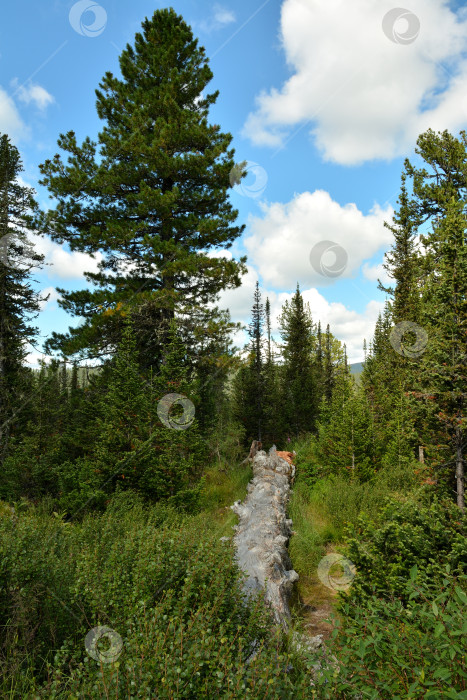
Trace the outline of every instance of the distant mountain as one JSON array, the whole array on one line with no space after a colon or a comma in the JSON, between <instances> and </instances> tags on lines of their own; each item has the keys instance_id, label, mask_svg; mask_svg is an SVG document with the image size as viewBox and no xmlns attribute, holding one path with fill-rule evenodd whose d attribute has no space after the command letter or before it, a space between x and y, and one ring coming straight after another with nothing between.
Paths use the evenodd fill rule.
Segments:
<instances>
[{"instance_id":1,"label":"distant mountain","mask_svg":"<svg viewBox=\"0 0 467 700\"><path fill-rule=\"evenodd\" d=\"M349 365L351 372L351 374L357 375L361 374L361 373L363 369L363 362L357 362L359 363L354 363Z\"/></svg>"}]
</instances>

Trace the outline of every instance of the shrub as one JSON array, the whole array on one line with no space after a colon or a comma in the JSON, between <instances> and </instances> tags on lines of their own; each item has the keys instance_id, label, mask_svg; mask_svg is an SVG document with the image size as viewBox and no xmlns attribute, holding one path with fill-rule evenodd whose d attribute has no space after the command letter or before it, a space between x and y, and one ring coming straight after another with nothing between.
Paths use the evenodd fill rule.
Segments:
<instances>
[{"instance_id":1,"label":"shrub","mask_svg":"<svg viewBox=\"0 0 467 700\"><path fill-rule=\"evenodd\" d=\"M356 697L378 700L439 700L444 699L467 700L467 666L466 662L467 636L467 576L455 577L446 566L440 586L435 595L426 581L418 581L418 567L412 567L409 579L403 583L407 607L395 596L386 599L372 595L362 604L348 601L343 607L344 623L336 622L332 640L327 649L319 652L322 669L316 679L318 697L322 699L345 700ZM329 651L338 662L329 663Z\"/></svg>"},{"instance_id":2,"label":"shrub","mask_svg":"<svg viewBox=\"0 0 467 700\"><path fill-rule=\"evenodd\" d=\"M278 633L260 596L246 605L240 585L241 575L234 562L232 545L219 539L219 528L211 520L180 514L168 506L146 507L139 496L127 492L114 495L105 514L87 514L80 523L66 522L59 516L28 507L15 518L7 507L0 514L0 624L3 630L0 654L4 674L0 695L12 698L48 698L150 697L169 698L304 697L310 682L299 661L291 665L284 636ZM84 640L91 628L107 625L123 639L123 653L112 663L99 663L87 655Z\"/></svg>"},{"instance_id":3,"label":"shrub","mask_svg":"<svg viewBox=\"0 0 467 700\"><path fill-rule=\"evenodd\" d=\"M362 514L356 524L348 527L348 555L357 568L357 574L350 591L351 599L360 601L374 592L386 596L395 595L406 601L405 582L411 568L416 564L419 571L419 579L435 591L443 574L445 565L449 564L452 570L466 571L467 567L467 519L453 503L434 500L430 505L424 505L411 499L403 501L389 500L379 515L379 525Z\"/></svg>"}]
</instances>

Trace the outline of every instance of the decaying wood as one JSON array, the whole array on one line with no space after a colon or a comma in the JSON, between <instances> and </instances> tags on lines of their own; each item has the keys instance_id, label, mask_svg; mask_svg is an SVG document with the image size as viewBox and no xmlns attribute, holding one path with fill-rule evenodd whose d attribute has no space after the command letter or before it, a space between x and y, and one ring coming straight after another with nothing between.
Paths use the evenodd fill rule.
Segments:
<instances>
[{"instance_id":1,"label":"decaying wood","mask_svg":"<svg viewBox=\"0 0 467 700\"><path fill-rule=\"evenodd\" d=\"M230 507L240 517L234 538L237 560L240 567L248 575L244 585L246 595L261 589L265 589L265 598L271 607L276 620L286 631L290 620L289 599L294 582L298 580L298 574L293 570L287 549L287 544L292 532L292 521L287 518L286 511L290 489L289 482L294 472L294 467L289 460L282 458L273 446L268 454L264 451L258 451L253 460L253 478L248 487L248 494L243 503L238 501Z\"/></svg>"},{"instance_id":2,"label":"decaying wood","mask_svg":"<svg viewBox=\"0 0 467 700\"><path fill-rule=\"evenodd\" d=\"M240 463L243 464L253 461L256 455L262 448L262 444L260 441L254 440L253 441L251 445L248 457Z\"/></svg>"}]
</instances>

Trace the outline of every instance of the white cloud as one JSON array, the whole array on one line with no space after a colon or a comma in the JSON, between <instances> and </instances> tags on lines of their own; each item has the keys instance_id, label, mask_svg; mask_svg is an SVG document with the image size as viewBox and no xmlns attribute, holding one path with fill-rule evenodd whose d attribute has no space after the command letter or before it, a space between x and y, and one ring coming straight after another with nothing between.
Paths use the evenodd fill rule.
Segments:
<instances>
[{"instance_id":1,"label":"white cloud","mask_svg":"<svg viewBox=\"0 0 467 700\"><path fill-rule=\"evenodd\" d=\"M323 241L330 241L345 250L337 250L345 267L337 279L355 276L364 260L368 260L384 246L392 242L392 234L383 224L384 220L391 221L393 210L389 205L383 210L377 203L366 216L352 203L342 206L331 198L328 192L317 189L314 193L306 192L296 195L289 203L259 203L263 212L263 217L250 215L248 222L249 234L244 241L249 260L257 269L264 283L278 289L292 289L298 282L302 288L309 286L327 286L335 281L337 277L328 277L320 273L320 260L327 267L332 267L336 257L330 251L321 255L315 252L311 258L318 270L313 267L310 256L315 246Z\"/></svg>"},{"instance_id":2,"label":"white cloud","mask_svg":"<svg viewBox=\"0 0 467 700\"><path fill-rule=\"evenodd\" d=\"M30 236L33 242L37 252L45 256L45 262L50 264L43 269L50 277L58 277L62 279L78 279L83 278L85 272L98 272L98 264L103 258L102 254L97 252L94 259L86 253L66 251L64 246L58 244L52 241L48 237L36 236Z\"/></svg>"},{"instance_id":3,"label":"white cloud","mask_svg":"<svg viewBox=\"0 0 467 700\"><path fill-rule=\"evenodd\" d=\"M0 133L6 134L14 141L19 140L28 136L28 128L23 121L18 111L14 101L7 93L7 92L0 87Z\"/></svg>"},{"instance_id":4,"label":"white cloud","mask_svg":"<svg viewBox=\"0 0 467 700\"><path fill-rule=\"evenodd\" d=\"M50 104L56 101L53 96L44 88L37 84L30 83L25 86L21 86L17 89L18 99L26 104L32 103L42 111Z\"/></svg>"},{"instance_id":5,"label":"white cloud","mask_svg":"<svg viewBox=\"0 0 467 700\"><path fill-rule=\"evenodd\" d=\"M208 19L192 23L203 32L208 33L222 29L230 24L235 22L236 18L234 12L220 5L214 4L212 16Z\"/></svg>"},{"instance_id":6,"label":"white cloud","mask_svg":"<svg viewBox=\"0 0 467 700\"><path fill-rule=\"evenodd\" d=\"M362 269L363 276L370 281L377 282L379 278L384 286L394 286L395 280L389 276L387 272L382 263L376 265L372 265L365 263Z\"/></svg>"},{"instance_id":7,"label":"white cloud","mask_svg":"<svg viewBox=\"0 0 467 700\"><path fill-rule=\"evenodd\" d=\"M338 302L328 302L316 288L301 289L304 300L309 303L313 321L317 324L320 320L323 331L329 323L332 332L341 342L346 344L349 362L360 362L363 358L363 339L366 338L368 342L372 339L378 314L383 308L385 302L369 301L363 313L359 313ZM233 321L240 321L247 326L250 321L254 290L258 276L254 268L248 266L248 272L242 279L242 286L234 290L223 291L219 304L220 308L229 308ZM294 292L279 292L260 286L263 305L269 297L271 309L271 326L273 339L277 342L281 342L279 328L279 318L283 304L292 298ZM247 332L242 331L234 335L234 344L241 348L249 341Z\"/></svg>"},{"instance_id":8,"label":"white cloud","mask_svg":"<svg viewBox=\"0 0 467 700\"><path fill-rule=\"evenodd\" d=\"M295 127L309 126L314 140L326 160L349 165L379 158L388 159L404 154L413 147L418 135L429 127L454 131L467 125L467 12L465 7L455 13L449 8L447 0L411 0L410 9L420 24L419 34L411 43L403 44L392 42L382 30L382 19L394 6L393 0L352 0L325 0L284 0L281 13L281 31L283 47L292 75L282 86L260 94L257 98L256 110L248 116L243 133L257 145L280 146L292 135ZM410 25L401 17L393 26L400 34Z\"/></svg>"},{"instance_id":9,"label":"white cloud","mask_svg":"<svg viewBox=\"0 0 467 700\"><path fill-rule=\"evenodd\" d=\"M220 293L220 299L217 305L220 308L225 308L229 309L233 321L248 321L253 301L253 294L258 277L257 273L251 266L247 266L247 272L242 278L242 285L235 289L229 289L225 290Z\"/></svg>"},{"instance_id":10,"label":"white cloud","mask_svg":"<svg viewBox=\"0 0 467 700\"><path fill-rule=\"evenodd\" d=\"M321 327L324 332L328 323L332 334L346 345L349 362L357 362L363 360L363 339L372 340L375 325L379 312L384 308L384 302L370 301L366 306L364 313L359 313L346 307L342 302L328 302L315 287L301 290L304 301L309 303L311 313L314 323L321 322ZM273 335L279 339L278 326L278 316L284 301L292 298L293 292L276 295L270 294Z\"/></svg>"},{"instance_id":11,"label":"white cloud","mask_svg":"<svg viewBox=\"0 0 467 700\"><path fill-rule=\"evenodd\" d=\"M44 354L34 350L28 354L25 358L25 362L32 368L40 368L39 360L44 360L48 363L52 358L52 356Z\"/></svg>"}]
</instances>

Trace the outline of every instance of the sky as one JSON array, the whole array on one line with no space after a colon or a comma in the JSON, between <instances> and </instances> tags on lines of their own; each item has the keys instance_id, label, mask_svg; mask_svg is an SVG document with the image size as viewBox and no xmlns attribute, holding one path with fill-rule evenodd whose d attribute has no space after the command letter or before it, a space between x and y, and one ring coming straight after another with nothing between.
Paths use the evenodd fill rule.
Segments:
<instances>
[{"instance_id":1,"label":"sky","mask_svg":"<svg viewBox=\"0 0 467 700\"><path fill-rule=\"evenodd\" d=\"M384 222L390 223L397 204L404 158L420 166L415 150L417 136L429 128L457 133L467 127L467 5L439 0L401 0L405 7L394 6L394 0L226 0L214 4L205 0L175 0L169 5L157 0L78 0L20 0L3 5L0 29L0 133L7 133L20 152L24 167L22 181L35 189L42 208L52 206L47 190L39 185L39 165L58 152L58 134L74 130L80 143L87 136L94 140L103 126L95 110L95 90L107 70L119 76L118 56L128 43L132 44L144 18L163 7L173 7L190 26L206 51L214 76L208 91L219 90L219 98L210 111L210 121L233 135L236 162L247 161L248 176L228 194L246 229L227 254L248 256L248 271L240 288L223 292L218 305L229 309L233 320L248 323L256 280L271 303L274 337L278 339L277 318L284 301L291 298L298 283L315 321L327 326L346 346L351 363L363 359L363 339L371 340L377 317L386 299L377 282L390 283L382 264L393 237ZM94 259L43 237L33 239L48 264L35 274L34 288L50 295L35 322L41 333L27 360L33 366L42 355L42 343L53 330L60 332L80 322L59 308L56 288L81 289L85 286L84 271L96 271L100 253ZM244 333L234 339L242 345Z\"/></svg>"}]
</instances>

